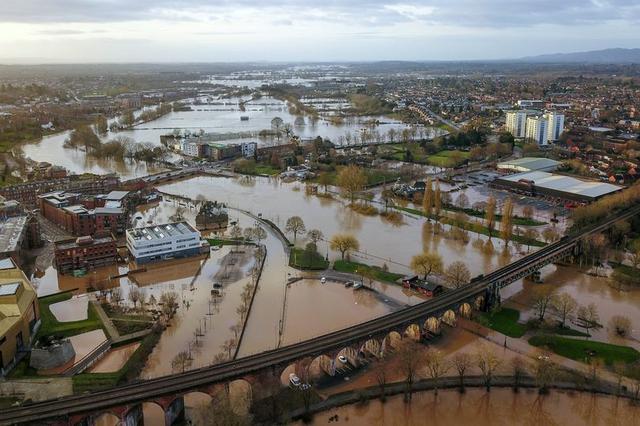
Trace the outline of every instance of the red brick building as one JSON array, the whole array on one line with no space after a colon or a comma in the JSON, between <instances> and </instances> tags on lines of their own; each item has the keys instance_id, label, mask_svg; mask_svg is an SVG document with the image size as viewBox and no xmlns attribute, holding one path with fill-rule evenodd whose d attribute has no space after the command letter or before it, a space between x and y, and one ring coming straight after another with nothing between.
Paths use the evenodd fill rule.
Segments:
<instances>
[{"instance_id":1,"label":"red brick building","mask_svg":"<svg viewBox=\"0 0 640 426\"><path fill-rule=\"evenodd\" d=\"M111 235L105 237L95 238L89 236L85 236L67 240L59 241L55 243L55 264L58 271L63 274L72 272L75 270L90 270L98 267L110 265L116 263L117 259L117 246L115 238Z\"/></svg>"},{"instance_id":2,"label":"red brick building","mask_svg":"<svg viewBox=\"0 0 640 426\"><path fill-rule=\"evenodd\" d=\"M123 234L126 227L127 216L121 203L124 197L117 200L109 199L109 195L92 197L82 196L76 193L69 193L58 191L39 196L39 207L43 216L74 236L99 236L112 234L117 235Z\"/></svg>"}]
</instances>

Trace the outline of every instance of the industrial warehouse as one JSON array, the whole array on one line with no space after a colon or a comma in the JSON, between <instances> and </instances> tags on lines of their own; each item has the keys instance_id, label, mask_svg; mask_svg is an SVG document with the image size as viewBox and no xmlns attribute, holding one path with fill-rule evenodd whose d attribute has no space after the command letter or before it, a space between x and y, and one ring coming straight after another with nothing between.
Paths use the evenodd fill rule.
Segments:
<instances>
[{"instance_id":1,"label":"industrial warehouse","mask_svg":"<svg viewBox=\"0 0 640 426\"><path fill-rule=\"evenodd\" d=\"M583 180L568 176L549 173L541 171L534 171L514 174L497 178L491 184L491 186L502 189L531 196L535 196L550 197L563 200L585 203L592 202L606 195L608 195L623 189L623 187L603 182Z\"/></svg>"}]
</instances>

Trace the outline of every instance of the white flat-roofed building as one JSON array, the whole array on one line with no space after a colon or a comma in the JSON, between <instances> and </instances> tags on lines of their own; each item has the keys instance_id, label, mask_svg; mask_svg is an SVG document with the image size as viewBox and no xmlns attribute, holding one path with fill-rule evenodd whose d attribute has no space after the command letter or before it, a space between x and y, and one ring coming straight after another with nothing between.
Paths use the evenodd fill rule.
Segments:
<instances>
[{"instance_id":1,"label":"white flat-roofed building","mask_svg":"<svg viewBox=\"0 0 640 426\"><path fill-rule=\"evenodd\" d=\"M129 229L126 232L126 244L130 254L138 264L167 259L187 257L200 254L202 245L200 232L186 222L176 222L161 225Z\"/></svg>"}]
</instances>

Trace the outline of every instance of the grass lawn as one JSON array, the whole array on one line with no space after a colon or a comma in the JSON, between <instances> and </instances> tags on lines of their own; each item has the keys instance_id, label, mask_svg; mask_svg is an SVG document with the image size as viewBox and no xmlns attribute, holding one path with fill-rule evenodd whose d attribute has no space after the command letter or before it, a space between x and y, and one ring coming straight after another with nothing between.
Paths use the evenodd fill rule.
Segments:
<instances>
[{"instance_id":1,"label":"grass lawn","mask_svg":"<svg viewBox=\"0 0 640 426\"><path fill-rule=\"evenodd\" d=\"M389 183L393 183L398 179L399 175L398 173L384 170L374 169L364 169L367 179L366 186L377 185L385 182ZM325 172L329 179L328 185L337 186L337 177L341 167L338 167L336 171ZM317 183L318 183L319 177L317 177L311 181Z\"/></svg>"},{"instance_id":2,"label":"grass lawn","mask_svg":"<svg viewBox=\"0 0 640 426\"><path fill-rule=\"evenodd\" d=\"M270 165L266 165L258 164L255 168L255 172L256 174L265 175L275 175L280 173L282 169L276 168Z\"/></svg>"},{"instance_id":3,"label":"grass lawn","mask_svg":"<svg viewBox=\"0 0 640 426\"><path fill-rule=\"evenodd\" d=\"M316 252L309 256L309 253L306 253L304 249L293 247L291 249L289 261L289 266L299 269L318 270L324 270L329 267L329 263L320 253Z\"/></svg>"},{"instance_id":4,"label":"grass lawn","mask_svg":"<svg viewBox=\"0 0 640 426\"><path fill-rule=\"evenodd\" d=\"M245 243L241 242L242 238L239 240L235 240L216 238L207 238L207 240L212 247L214 246L235 245L240 245Z\"/></svg>"},{"instance_id":5,"label":"grass lawn","mask_svg":"<svg viewBox=\"0 0 640 426\"><path fill-rule=\"evenodd\" d=\"M526 325L519 323L520 312L517 310L509 308L502 308L497 311L490 313L482 313L483 322L490 328L508 336L514 338L519 338L523 336L527 330Z\"/></svg>"},{"instance_id":6,"label":"grass lawn","mask_svg":"<svg viewBox=\"0 0 640 426\"><path fill-rule=\"evenodd\" d=\"M71 299L73 293L69 292L65 292L43 297L38 299L42 324L38 332L37 337L53 335L67 337L98 329L105 329L92 303L88 303L88 318L85 320L69 322L59 322L55 317L49 308L50 305L63 301Z\"/></svg>"},{"instance_id":7,"label":"grass lawn","mask_svg":"<svg viewBox=\"0 0 640 426\"><path fill-rule=\"evenodd\" d=\"M626 363L631 363L640 359L640 352L633 348L626 346L622 346L588 340L546 335L539 335L529 339L530 344L537 347L545 347L558 355L578 361L586 362L589 356L589 353L594 352L593 357L602 359L607 365L611 365L615 362L620 361Z\"/></svg>"},{"instance_id":8,"label":"grass lawn","mask_svg":"<svg viewBox=\"0 0 640 426\"><path fill-rule=\"evenodd\" d=\"M435 154L428 156L427 161L430 165L441 167L454 167L458 165L458 163L469 158L470 153L465 151L449 150L444 150ZM458 155L459 161L454 158Z\"/></svg>"},{"instance_id":9,"label":"grass lawn","mask_svg":"<svg viewBox=\"0 0 640 426\"><path fill-rule=\"evenodd\" d=\"M381 267L375 266L371 266L356 262L352 262L344 260L336 260L334 263L334 270L341 272L357 274L372 278L378 281L382 281L394 283L405 275L384 271Z\"/></svg>"}]
</instances>

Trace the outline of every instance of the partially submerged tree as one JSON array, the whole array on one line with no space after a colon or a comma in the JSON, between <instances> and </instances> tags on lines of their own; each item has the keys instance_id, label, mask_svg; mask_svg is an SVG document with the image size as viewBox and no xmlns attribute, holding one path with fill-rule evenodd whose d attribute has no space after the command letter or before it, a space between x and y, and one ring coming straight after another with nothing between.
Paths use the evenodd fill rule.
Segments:
<instances>
[{"instance_id":1,"label":"partially submerged tree","mask_svg":"<svg viewBox=\"0 0 640 426\"><path fill-rule=\"evenodd\" d=\"M359 243L357 239L353 236L349 234L336 234L331 238L330 242L330 246L331 250L338 251L341 253L341 259L344 260L346 254L353 250L359 250Z\"/></svg>"},{"instance_id":2,"label":"partially submerged tree","mask_svg":"<svg viewBox=\"0 0 640 426\"><path fill-rule=\"evenodd\" d=\"M437 253L425 252L424 253L413 256L410 263L410 267L412 271L419 275L422 275L425 280L432 273L438 273L442 272L443 268L443 264L441 256Z\"/></svg>"},{"instance_id":3,"label":"partially submerged tree","mask_svg":"<svg viewBox=\"0 0 640 426\"><path fill-rule=\"evenodd\" d=\"M303 219L299 216L291 216L287 221L285 227L285 232L294 234L294 242L295 242L299 233L304 233L306 230L305 225Z\"/></svg>"},{"instance_id":4,"label":"partially submerged tree","mask_svg":"<svg viewBox=\"0 0 640 426\"><path fill-rule=\"evenodd\" d=\"M465 391L464 379L467 371L472 366L473 362L472 356L468 353L460 352L455 354L453 358L452 363L457 372L460 381L459 386L460 384L459 392L464 393Z\"/></svg>"}]
</instances>

